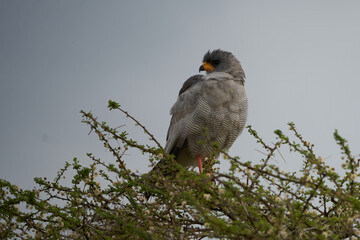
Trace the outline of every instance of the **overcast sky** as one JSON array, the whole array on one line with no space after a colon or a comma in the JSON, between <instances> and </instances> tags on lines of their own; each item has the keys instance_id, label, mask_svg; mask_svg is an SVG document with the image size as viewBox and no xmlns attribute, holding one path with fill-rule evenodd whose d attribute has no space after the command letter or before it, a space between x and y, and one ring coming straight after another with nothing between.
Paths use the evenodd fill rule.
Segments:
<instances>
[{"instance_id":1,"label":"overcast sky","mask_svg":"<svg viewBox=\"0 0 360 240\"><path fill-rule=\"evenodd\" d=\"M241 61L247 77L245 85L249 101L249 112L248 121L267 142L275 142L274 129L281 129L287 132L287 122L294 121L305 138L315 144L316 150L331 165L340 166L339 150L331 136L336 128L349 142L354 154L360 153L360 93L360 1L354 1L141 1L66 1L0 0L0 177L24 187L33 186L33 177L42 176L54 177L65 162L77 157L85 164L89 163L85 153L91 152L109 162L112 160L94 134L88 135L89 128L81 122L80 110L86 110L115 126L126 124L134 139L141 141L148 138L139 131L134 130L131 123L120 113L107 111L106 106L109 99L117 101L151 131L163 145L170 119L169 110L176 99L183 82L192 75L197 74L203 55L207 50L220 48L231 52ZM242 160L257 162L263 156L256 150L262 150L246 130L231 148L230 154L240 156ZM145 172L148 164L146 158L133 153L126 157L129 167ZM285 161L273 159L285 168L299 169L300 159L289 155ZM282 149L286 156L288 149Z\"/></svg>"}]
</instances>

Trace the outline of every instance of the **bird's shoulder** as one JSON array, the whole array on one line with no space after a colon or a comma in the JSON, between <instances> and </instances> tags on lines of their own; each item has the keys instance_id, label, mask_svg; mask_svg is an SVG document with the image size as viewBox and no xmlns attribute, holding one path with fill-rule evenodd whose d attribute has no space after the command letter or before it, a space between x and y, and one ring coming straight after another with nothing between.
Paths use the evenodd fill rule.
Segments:
<instances>
[{"instance_id":1,"label":"bird's shoulder","mask_svg":"<svg viewBox=\"0 0 360 240\"><path fill-rule=\"evenodd\" d=\"M213 80L213 81L232 80L236 81L239 79L236 79L231 75L227 73L223 72L216 72L208 75L204 75L198 74L199 75L194 75L189 78L184 82L182 87L179 92L179 96L188 90L192 89L195 85L200 84L202 83L206 85L207 84Z\"/></svg>"},{"instance_id":2,"label":"bird's shoulder","mask_svg":"<svg viewBox=\"0 0 360 240\"><path fill-rule=\"evenodd\" d=\"M182 87L179 92L179 96L193 86L198 83L203 81L204 79L204 75L199 74L197 75L192 76L189 78L184 82Z\"/></svg>"},{"instance_id":3,"label":"bird's shoulder","mask_svg":"<svg viewBox=\"0 0 360 240\"><path fill-rule=\"evenodd\" d=\"M204 101L213 103L209 105L217 106L225 101L227 101L230 96L239 91L239 89L243 83L238 79L227 73L223 72L215 72L207 75L195 75L187 79L180 90L179 95L177 100L171 109L170 112L171 115L176 115L181 118L192 112L196 108L198 101L206 95L206 99L202 99Z\"/></svg>"}]
</instances>

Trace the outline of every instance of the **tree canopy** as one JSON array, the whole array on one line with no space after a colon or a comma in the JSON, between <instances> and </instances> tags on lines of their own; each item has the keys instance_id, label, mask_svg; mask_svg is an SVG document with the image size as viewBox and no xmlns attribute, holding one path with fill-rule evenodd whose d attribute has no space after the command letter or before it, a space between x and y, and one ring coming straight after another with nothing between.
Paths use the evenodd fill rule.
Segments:
<instances>
[{"instance_id":1,"label":"tree canopy","mask_svg":"<svg viewBox=\"0 0 360 240\"><path fill-rule=\"evenodd\" d=\"M105 161L88 152L90 163L86 166L81 165L76 158L71 162L66 162L64 168L60 169L55 179L35 178L37 187L31 190L25 190L0 178L0 239L202 239L206 238L215 239L339 239L360 237L360 185L358 181L360 160L352 154L346 140L335 130L334 138L342 154L341 161L345 174L338 173L314 152L314 146L297 131L294 123L288 123L292 134L288 136L280 130L275 131L277 142L270 144L266 143L250 125L246 128L266 152L266 156L257 164L246 162L222 152L225 159L231 163L228 172L221 172L213 165L216 161L208 161L203 174L182 168L174 161L173 156L167 156L159 143L148 130L117 103L109 100L109 109L119 111L132 119L137 126L143 128L145 136L153 141L154 146L140 144L131 138L127 132L108 126L107 122L102 122L90 112L81 111L84 121L115 158ZM126 167L126 154L129 149L134 149L149 156L149 163L153 164L164 156L167 160L166 170L172 174L164 174L164 169L160 168L148 174L140 174ZM302 168L295 172L287 172L269 161L281 147L290 149L299 161L303 161ZM216 143L212 143L214 147L214 157L219 151ZM71 184L64 183L64 177L71 178Z\"/></svg>"}]
</instances>

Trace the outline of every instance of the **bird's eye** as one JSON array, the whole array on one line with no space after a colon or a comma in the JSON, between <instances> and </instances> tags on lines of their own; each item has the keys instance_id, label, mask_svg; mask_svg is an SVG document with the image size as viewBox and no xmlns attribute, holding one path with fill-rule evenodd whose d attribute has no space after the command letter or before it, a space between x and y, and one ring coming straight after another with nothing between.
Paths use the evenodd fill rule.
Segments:
<instances>
[{"instance_id":1,"label":"bird's eye","mask_svg":"<svg viewBox=\"0 0 360 240\"><path fill-rule=\"evenodd\" d=\"M215 60L211 63L213 63L213 65L217 65L221 62L219 60Z\"/></svg>"}]
</instances>

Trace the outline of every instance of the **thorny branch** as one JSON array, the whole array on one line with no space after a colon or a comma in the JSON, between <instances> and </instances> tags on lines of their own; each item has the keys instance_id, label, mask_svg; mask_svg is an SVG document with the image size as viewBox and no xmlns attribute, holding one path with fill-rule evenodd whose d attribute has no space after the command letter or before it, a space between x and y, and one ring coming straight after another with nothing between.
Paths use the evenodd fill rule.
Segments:
<instances>
[{"instance_id":1,"label":"thorny branch","mask_svg":"<svg viewBox=\"0 0 360 240\"><path fill-rule=\"evenodd\" d=\"M149 131L115 102L109 101L109 109L118 109L144 129L145 133L157 144L157 148L142 145L131 139L125 131L119 133L116 128L110 128L105 122L101 122L90 113L82 111L84 121L97 135L106 148L114 155L114 160L103 161L92 154L87 154L92 164L83 167L77 159L61 168L53 181L42 178L35 178L38 188L31 190L24 190L4 180L0 180L0 239L7 239L128 239L202 239L207 238L230 239L339 239L360 237L359 225L360 217L360 185L357 180L360 160L352 156L346 141L335 132L334 136L344 155L342 165L346 173L342 176L326 165L323 159L316 155L311 144L301 136L293 123L289 124L294 140L279 130L275 131L277 139L273 146L267 144L250 125L248 131L266 151L266 157L258 164L243 161L236 157L223 153L225 161L229 161L231 165L229 170L224 172L215 171L211 174L201 174L176 166L174 173L166 177L162 174L140 174L125 167L127 148L133 148L142 153L148 153L151 161L164 150ZM275 165L278 151L284 146L289 147L298 160L302 158L303 166L300 172L283 172ZM149 192L152 196L148 202L144 195ZM70 178L70 183L63 178Z\"/></svg>"}]
</instances>

